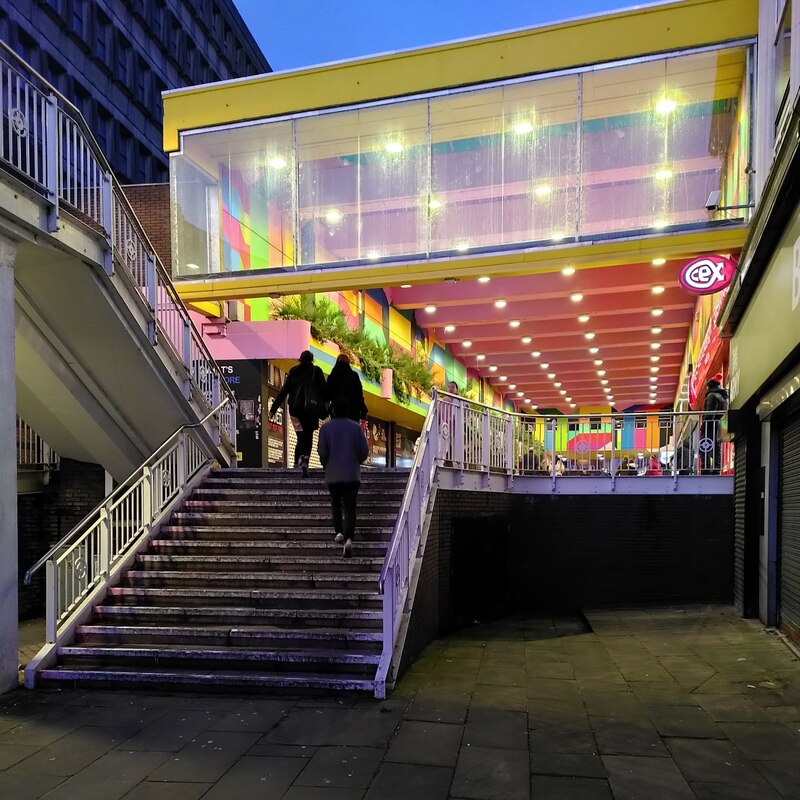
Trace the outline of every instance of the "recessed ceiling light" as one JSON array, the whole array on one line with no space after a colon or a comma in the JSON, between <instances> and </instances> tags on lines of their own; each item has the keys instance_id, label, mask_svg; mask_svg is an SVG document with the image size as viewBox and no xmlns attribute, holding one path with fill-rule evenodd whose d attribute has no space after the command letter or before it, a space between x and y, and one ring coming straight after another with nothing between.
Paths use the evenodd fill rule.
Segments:
<instances>
[{"instance_id":1,"label":"recessed ceiling light","mask_svg":"<svg viewBox=\"0 0 800 800\"><path fill-rule=\"evenodd\" d=\"M607 394L606 397L607 400L612 401L613 401L614 397L612 394Z\"/></svg>"},{"instance_id":2,"label":"recessed ceiling light","mask_svg":"<svg viewBox=\"0 0 800 800\"><path fill-rule=\"evenodd\" d=\"M549 367L549 363L545 362L541 362L540 366L542 369L546 369Z\"/></svg>"},{"instance_id":3,"label":"recessed ceiling light","mask_svg":"<svg viewBox=\"0 0 800 800\"><path fill-rule=\"evenodd\" d=\"M276 169L284 169L287 165L287 161L283 158L279 156L275 156L268 160L268 164L271 168Z\"/></svg>"},{"instance_id":4,"label":"recessed ceiling light","mask_svg":"<svg viewBox=\"0 0 800 800\"><path fill-rule=\"evenodd\" d=\"M602 359L597 359L595 360L594 361L594 365L599 366L603 364L604 363Z\"/></svg>"},{"instance_id":5,"label":"recessed ceiling light","mask_svg":"<svg viewBox=\"0 0 800 800\"><path fill-rule=\"evenodd\" d=\"M595 354L599 352L599 347L590 347L588 351L589 353L594 355Z\"/></svg>"},{"instance_id":6,"label":"recessed ceiling light","mask_svg":"<svg viewBox=\"0 0 800 800\"><path fill-rule=\"evenodd\" d=\"M443 205L443 203L439 198L431 197L428 203L428 207L432 210L439 210Z\"/></svg>"},{"instance_id":7,"label":"recessed ceiling light","mask_svg":"<svg viewBox=\"0 0 800 800\"><path fill-rule=\"evenodd\" d=\"M649 380L651 383L657 383L658 379L658 377L656 376L651 376L650 375Z\"/></svg>"},{"instance_id":8,"label":"recessed ceiling light","mask_svg":"<svg viewBox=\"0 0 800 800\"><path fill-rule=\"evenodd\" d=\"M329 223L334 224L341 222L344 216L340 210L334 208L329 210L325 212L324 216L325 220Z\"/></svg>"},{"instance_id":9,"label":"recessed ceiling light","mask_svg":"<svg viewBox=\"0 0 800 800\"><path fill-rule=\"evenodd\" d=\"M366 257L370 260L376 260L380 258L380 252L375 250L371 250L367 252Z\"/></svg>"},{"instance_id":10,"label":"recessed ceiling light","mask_svg":"<svg viewBox=\"0 0 800 800\"><path fill-rule=\"evenodd\" d=\"M479 283L487 283L492 279L488 276L482 276L477 279Z\"/></svg>"},{"instance_id":11,"label":"recessed ceiling light","mask_svg":"<svg viewBox=\"0 0 800 800\"><path fill-rule=\"evenodd\" d=\"M535 350L531 352L531 356L535 358L537 358L541 356L541 351Z\"/></svg>"},{"instance_id":12,"label":"recessed ceiling light","mask_svg":"<svg viewBox=\"0 0 800 800\"><path fill-rule=\"evenodd\" d=\"M606 371L604 370L598 370L597 373L598 376L602 377L606 375Z\"/></svg>"},{"instance_id":13,"label":"recessed ceiling light","mask_svg":"<svg viewBox=\"0 0 800 800\"><path fill-rule=\"evenodd\" d=\"M561 241L565 238L565 234L562 232L556 232L551 235L551 239L554 241Z\"/></svg>"},{"instance_id":14,"label":"recessed ceiling light","mask_svg":"<svg viewBox=\"0 0 800 800\"><path fill-rule=\"evenodd\" d=\"M498 368L496 365L491 365L488 369L492 372L496 372Z\"/></svg>"},{"instance_id":15,"label":"recessed ceiling light","mask_svg":"<svg viewBox=\"0 0 800 800\"><path fill-rule=\"evenodd\" d=\"M530 406L532 410L536 410L538 409L538 405L537 404L534 404Z\"/></svg>"},{"instance_id":16,"label":"recessed ceiling light","mask_svg":"<svg viewBox=\"0 0 800 800\"><path fill-rule=\"evenodd\" d=\"M507 376L503 375L501 375L499 379L502 383L503 382L507 381Z\"/></svg>"},{"instance_id":17,"label":"recessed ceiling light","mask_svg":"<svg viewBox=\"0 0 800 800\"><path fill-rule=\"evenodd\" d=\"M485 355L481 354L480 354L478 355L477 356L477 360L482 361L485 359Z\"/></svg>"},{"instance_id":18,"label":"recessed ceiling light","mask_svg":"<svg viewBox=\"0 0 800 800\"><path fill-rule=\"evenodd\" d=\"M582 315L577 318L579 323L585 323L589 321L591 316L587 315Z\"/></svg>"},{"instance_id":19,"label":"recessed ceiling light","mask_svg":"<svg viewBox=\"0 0 800 800\"><path fill-rule=\"evenodd\" d=\"M406 289L407 288L412 288L412 285L410 284L401 284L400 288Z\"/></svg>"},{"instance_id":20,"label":"recessed ceiling light","mask_svg":"<svg viewBox=\"0 0 800 800\"><path fill-rule=\"evenodd\" d=\"M468 340L464 340L462 343L463 347L468 348L470 348L472 345L472 341Z\"/></svg>"},{"instance_id":21,"label":"recessed ceiling light","mask_svg":"<svg viewBox=\"0 0 800 800\"><path fill-rule=\"evenodd\" d=\"M606 393L610 393L612 390L608 387L603 387L603 391Z\"/></svg>"},{"instance_id":22,"label":"recessed ceiling light","mask_svg":"<svg viewBox=\"0 0 800 800\"><path fill-rule=\"evenodd\" d=\"M664 313L662 308L653 308L650 313L654 316L660 316Z\"/></svg>"},{"instance_id":23,"label":"recessed ceiling light","mask_svg":"<svg viewBox=\"0 0 800 800\"><path fill-rule=\"evenodd\" d=\"M559 394L563 396L566 395L566 390L562 390L564 389L560 390L559 389Z\"/></svg>"},{"instance_id":24,"label":"recessed ceiling light","mask_svg":"<svg viewBox=\"0 0 800 800\"><path fill-rule=\"evenodd\" d=\"M601 379L600 381L601 385L607 385L609 382L609 380L607 379Z\"/></svg>"},{"instance_id":25,"label":"recessed ceiling light","mask_svg":"<svg viewBox=\"0 0 800 800\"><path fill-rule=\"evenodd\" d=\"M569 267L564 267L561 271L563 275L567 276L571 276L575 274L576 270L574 267L568 266Z\"/></svg>"},{"instance_id":26,"label":"recessed ceiling light","mask_svg":"<svg viewBox=\"0 0 800 800\"><path fill-rule=\"evenodd\" d=\"M425 312L428 313L432 313L436 312L437 308L435 305L428 305L424 307Z\"/></svg>"},{"instance_id":27,"label":"recessed ceiling light","mask_svg":"<svg viewBox=\"0 0 800 800\"><path fill-rule=\"evenodd\" d=\"M556 377L556 373L552 372L547 374L548 379L553 379Z\"/></svg>"},{"instance_id":28,"label":"recessed ceiling light","mask_svg":"<svg viewBox=\"0 0 800 800\"><path fill-rule=\"evenodd\" d=\"M464 252L468 250L470 245L466 242L461 242L457 244L455 249L459 252Z\"/></svg>"},{"instance_id":29,"label":"recessed ceiling light","mask_svg":"<svg viewBox=\"0 0 800 800\"><path fill-rule=\"evenodd\" d=\"M666 227L669 223L665 220L661 219L653 220L652 227L656 229L661 229Z\"/></svg>"},{"instance_id":30,"label":"recessed ceiling light","mask_svg":"<svg viewBox=\"0 0 800 800\"><path fill-rule=\"evenodd\" d=\"M654 285L651 289L652 293L657 295L659 294L663 294L665 290L665 287L660 285Z\"/></svg>"},{"instance_id":31,"label":"recessed ceiling light","mask_svg":"<svg viewBox=\"0 0 800 800\"><path fill-rule=\"evenodd\" d=\"M651 399L649 401L650 404L655 404L657 400Z\"/></svg>"},{"instance_id":32,"label":"recessed ceiling light","mask_svg":"<svg viewBox=\"0 0 800 800\"><path fill-rule=\"evenodd\" d=\"M652 329L651 327L651 332L653 335L657 335L661 333L663 328L659 327L653 327Z\"/></svg>"},{"instance_id":33,"label":"recessed ceiling light","mask_svg":"<svg viewBox=\"0 0 800 800\"><path fill-rule=\"evenodd\" d=\"M385 151L392 154L396 154L403 151L403 144L398 141L389 141L384 146Z\"/></svg>"},{"instance_id":34,"label":"recessed ceiling light","mask_svg":"<svg viewBox=\"0 0 800 800\"><path fill-rule=\"evenodd\" d=\"M515 328L519 327L521 323L520 322L519 320L510 320L509 322L509 326L513 328Z\"/></svg>"},{"instance_id":35,"label":"recessed ceiling light","mask_svg":"<svg viewBox=\"0 0 800 800\"><path fill-rule=\"evenodd\" d=\"M667 115L676 109L677 105L676 101L669 98L663 98L657 102L655 108L658 114Z\"/></svg>"},{"instance_id":36,"label":"recessed ceiling light","mask_svg":"<svg viewBox=\"0 0 800 800\"><path fill-rule=\"evenodd\" d=\"M570 297L571 301L576 302L580 302L583 298L583 294L579 293L574 293L570 295Z\"/></svg>"},{"instance_id":37,"label":"recessed ceiling light","mask_svg":"<svg viewBox=\"0 0 800 800\"><path fill-rule=\"evenodd\" d=\"M658 397L656 392L652 392L648 395L652 398Z\"/></svg>"},{"instance_id":38,"label":"recessed ceiling light","mask_svg":"<svg viewBox=\"0 0 800 800\"><path fill-rule=\"evenodd\" d=\"M555 388L559 388L563 385L562 382L556 382L553 384Z\"/></svg>"},{"instance_id":39,"label":"recessed ceiling light","mask_svg":"<svg viewBox=\"0 0 800 800\"><path fill-rule=\"evenodd\" d=\"M450 325L446 325L444 328L444 332L447 333L451 333L455 331L456 330L456 326L451 324Z\"/></svg>"},{"instance_id":40,"label":"recessed ceiling light","mask_svg":"<svg viewBox=\"0 0 800 800\"><path fill-rule=\"evenodd\" d=\"M586 332L585 334L584 332L584 337L588 340L590 340L594 339L596 334L593 332Z\"/></svg>"},{"instance_id":41,"label":"recessed ceiling light","mask_svg":"<svg viewBox=\"0 0 800 800\"><path fill-rule=\"evenodd\" d=\"M509 390L513 390L516 389L516 384L513 384L513 383L508 386Z\"/></svg>"},{"instance_id":42,"label":"recessed ceiling light","mask_svg":"<svg viewBox=\"0 0 800 800\"><path fill-rule=\"evenodd\" d=\"M660 169L655 172L655 179L660 181L664 181L668 180L673 177L673 173L671 169L663 168L665 169Z\"/></svg>"},{"instance_id":43,"label":"recessed ceiling light","mask_svg":"<svg viewBox=\"0 0 800 800\"><path fill-rule=\"evenodd\" d=\"M534 193L537 198L544 199L550 195L552 190L550 186L545 184L540 184L534 188Z\"/></svg>"},{"instance_id":44,"label":"recessed ceiling light","mask_svg":"<svg viewBox=\"0 0 800 800\"><path fill-rule=\"evenodd\" d=\"M667 259L663 258L656 258L652 260L652 265L655 266L661 266L665 264Z\"/></svg>"},{"instance_id":45,"label":"recessed ceiling light","mask_svg":"<svg viewBox=\"0 0 800 800\"><path fill-rule=\"evenodd\" d=\"M516 393L518 397L522 397L524 396L524 392L520 391Z\"/></svg>"},{"instance_id":46,"label":"recessed ceiling light","mask_svg":"<svg viewBox=\"0 0 800 800\"><path fill-rule=\"evenodd\" d=\"M650 370L652 373L656 373L658 372L660 368L657 366L653 366L655 367L651 367Z\"/></svg>"},{"instance_id":47,"label":"recessed ceiling light","mask_svg":"<svg viewBox=\"0 0 800 800\"><path fill-rule=\"evenodd\" d=\"M504 299L499 299L494 302L495 307L499 309L505 308L508 302Z\"/></svg>"},{"instance_id":48,"label":"recessed ceiling light","mask_svg":"<svg viewBox=\"0 0 800 800\"><path fill-rule=\"evenodd\" d=\"M651 343L650 344L650 348L654 350L656 350L660 348L662 343L658 342L653 342Z\"/></svg>"},{"instance_id":49,"label":"recessed ceiling light","mask_svg":"<svg viewBox=\"0 0 800 800\"><path fill-rule=\"evenodd\" d=\"M570 408L576 408L576 403L572 402L571 404L570 402Z\"/></svg>"},{"instance_id":50,"label":"recessed ceiling light","mask_svg":"<svg viewBox=\"0 0 800 800\"><path fill-rule=\"evenodd\" d=\"M660 357L658 356L651 356L650 359L651 362L658 362L660 359Z\"/></svg>"},{"instance_id":51,"label":"recessed ceiling light","mask_svg":"<svg viewBox=\"0 0 800 800\"><path fill-rule=\"evenodd\" d=\"M530 336L526 336L521 339L521 342L526 345L530 344L532 340Z\"/></svg>"},{"instance_id":52,"label":"recessed ceiling light","mask_svg":"<svg viewBox=\"0 0 800 800\"><path fill-rule=\"evenodd\" d=\"M569 402L570 401L572 401L572 397L570 396L565 396L565 400Z\"/></svg>"},{"instance_id":53,"label":"recessed ceiling light","mask_svg":"<svg viewBox=\"0 0 800 800\"><path fill-rule=\"evenodd\" d=\"M513 125L512 129L515 134L519 135L523 135L528 134L532 132L534 128L532 123L528 121L523 120L518 122Z\"/></svg>"}]
</instances>

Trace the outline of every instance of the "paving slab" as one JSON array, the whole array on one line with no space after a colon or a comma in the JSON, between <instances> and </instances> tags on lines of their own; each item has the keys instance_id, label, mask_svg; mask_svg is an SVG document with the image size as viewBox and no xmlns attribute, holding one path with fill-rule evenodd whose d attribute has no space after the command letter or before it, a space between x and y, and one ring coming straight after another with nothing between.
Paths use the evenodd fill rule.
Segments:
<instances>
[{"instance_id":1,"label":"paving slab","mask_svg":"<svg viewBox=\"0 0 800 800\"><path fill-rule=\"evenodd\" d=\"M381 766L377 774L365 796L365 800L446 800L453 776L453 770L449 768L433 766L392 763L385 762Z\"/></svg>"},{"instance_id":2,"label":"paving slab","mask_svg":"<svg viewBox=\"0 0 800 800\"><path fill-rule=\"evenodd\" d=\"M474 703L470 708L463 734L463 746L496 747L528 751L527 712L511 711L502 709L486 708Z\"/></svg>"},{"instance_id":3,"label":"paving slab","mask_svg":"<svg viewBox=\"0 0 800 800\"><path fill-rule=\"evenodd\" d=\"M211 787L209 783L164 782L143 781L124 796L121 800L200 800Z\"/></svg>"},{"instance_id":4,"label":"paving slab","mask_svg":"<svg viewBox=\"0 0 800 800\"><path fill-rule=\"evenodd\" d=\"M409 720L402 722L386 754L386 761L438 766L454 767L458 757L458 753L465 730L463 726L448 723L420 722Z\"/></svg>"},{"instance_id":5,"label":"paving slab","mask_svg":"<svg viewBox=\"0 0 800 800\"><path fill-rule=\"evenodd\" d=\"M320 747L304 768L294 783L300 786L309 786L325 788L366 789L370 784L377 771L384 753L383 749L366 747Z\"/></svg>"},{"instance_id":6,"label":"paving slab","mask_svg":"<svg viewBox=\"0 0 800 800\"><path fill-rule=\"evenodd\" d=\"M381 711L377 703L375 709L306 708L294 707L266 737L268 741L284 744L302 744L361 746L386 746L401 718L398 712Z\"/></svg>"},{"instance_id":7,"label":"paving slab","mask_svg":"<svg viewBox=\"0 0 800 800\"><path fill-rule=\"evenodd\" d=\"M648 719L634 719L600 718L592 717L591 721L598 752L604 755L623 755L669 757L669 754L653 724Z\"/></svg>"},{"instance_id":8,"label":"paving slab","mask_svg":"<svg viewBox=\"0 0 800 800\"><path fill-rule=\"evenodd\" d=\"M514 750L478 747L465 747L461 749L453 781L452 796L474 800L493 800L498 797L507 800L530 800L530 777L528 753Z\"/></svg>"},{"instance_id":9,"label":"paving slab","mask_svg":"<svg viewBox=\"0 0 800 800\"><path fill-rule=\"evenodd\" d=\"M721 728L729 739L750 759L759 760L791 760L800 758L800 736L790 731L784 726L777 723L720 723Z\"/></svg>"},{"instance_id":10,"label":"paving slab","mask_svg":"<svg viewBox=\"0 0 800 800\"><path fill-rule=\"evenodd\" d=\"M531 753L530 763L531 773L538 774L571 777L606 778L606 773L599 755L593 754L537 753Z\"/></svg>"},{"instance_id":11,"label":"paving slab","mask_svg":"<svg viewBox=\"0 0 800 800\"><path fill-rule=\"evenodd\" d=\"M303 759L290 758L246 756L235 763L233 767L203 796L203 800L265 800L265 798L279 798L286 792L308 762Z\"/></svg>"},{"instance_id":12,"label":"paving slab","mask_svg":"<svg viewBox=\"0 0 800 800\"><path fill-rule=\"evenodd\" d=\"M0 773L0 797L16 800L37 800L64 781L64 777L49 775L19 775L4 773Z\"/></svg>"},{"instance_id":13,"label":"paving slab","mask_svg":"<svg viewBox=\"0 0 800 800\"><path fill-rule=\"evenodd\" d=\"M346 789L340 788L318 787L292 786L280 800L361 800L364 796L364 790L360 789Z\"/></svg>"},{"instance_id":14,"label":"paving slab","mask_svg":"<svg viewBox=\"0 0 800 800\"><path fill-rule=\"evenodd\" d=\"M695 800L694 794L673 760L656 757L615 756L603 756L603 761L614 796L620 800L654 800L654 798L669 798L669 800Z\"/></svg>"},{"instance_id":15,"label":"paving slab","mask_svg":"<svg viewBox=\"0 0 800 800\"><path fill-rule=\"evenodd\" d=\"M211 724L210 729L224 731L257 731L265 733L270 730L288 714L293 705L293 702L278 700L256 700L242 702Z\"/></svg>"}]
</instances>

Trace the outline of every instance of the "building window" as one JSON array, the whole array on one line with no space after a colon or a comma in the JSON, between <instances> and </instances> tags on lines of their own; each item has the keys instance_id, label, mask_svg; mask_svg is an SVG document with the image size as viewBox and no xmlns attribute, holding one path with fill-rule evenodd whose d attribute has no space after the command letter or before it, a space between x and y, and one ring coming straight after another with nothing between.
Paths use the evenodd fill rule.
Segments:
<instances>
[{"instance_id":1,"label":"building window","mask_svg":"<svg viewBox=\"0 0 800 800\"><path fill-rule=\"evenodd\" d=\"M45 0L44 4L51 9L57 14L60 15L61 13L61 0Z\"/></svg>"},{"instance_id":2,"label":"building window","mask_svg":"<svg viewBox=\"0 0 800 800\"><path fill-rule=\"evenodd\" d=\"M109 21L105 16L98 12L96 19L95 34L95 40L94 55L101 63L105 64L108 57L108 43Z\"/></svg>"},{"instance_id":3,"label":"building window","mask_svg":"<svg viewBox=\"0 0 800 800\"><path fill-rule=\"evenodd\" d=\"M163 9L155 4L152 5L151 12L151 24L154 38L159 41L161 41L163 36Z\"/></svg>"},{"instance_id":4,"label":"building window","mask_svg":"<svg viewBox=\"0 0 800 800\"><path fill-rule=\"evenodd\" d=\"M147 77L149 71L145 62L141 59L137 59L136 82L136 98L143 106L147 107Z\"/></svg>"},{"instance_id":5,"label":"building window","mask_svg":"<svg viewBox=\"0 0 800 800\"><path fill-rule=\"evenodd\" d=\"M787 104L790 91L790 67L792 0L779 0L778 6L779 14L775 43L776 53L775 80L775 125L776 135L778 134Z\"/></svg>"},{"instance_id":6,"label":"building window","mask_svg":"<svg viewBox=\"0 0 800 800\"><path fill-rule=\"evenodd\" d=\"M84 4L83 0L73 0L72 7L72 15L71 24L72 32L76 35L82 37L84 36Z\"/></svg>"},{"instance_id":7,"label":"building window","mask_svg":"<svg viewBox=\"0 0 800 800\"><path fill-rule=\"evenodd\" d=\"M117 43L117 53L116 76L118 80L124 84L127 84L129 69L128 65L129 51L127 44L120 38Z\"/></svg>"}]
</instances>

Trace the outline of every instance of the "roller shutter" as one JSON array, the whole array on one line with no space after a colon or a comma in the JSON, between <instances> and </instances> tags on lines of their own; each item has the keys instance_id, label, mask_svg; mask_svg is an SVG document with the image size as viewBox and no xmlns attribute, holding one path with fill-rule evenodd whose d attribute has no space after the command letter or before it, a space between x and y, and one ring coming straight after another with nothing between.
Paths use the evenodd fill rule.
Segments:
<instances>
[{"instance_id":1,"label":"roller shutter","mask_svg":"<svg viewBox=\"0 0 800 800\"><path fill-rule=\"evenodd\" d=\"M745 540L746 518L745 514L746 482L746 439L742 437L737 437L735 447L735 475L734 508L734 606L740 614L744 614L745 574Z\"/></svg>"},{"instance_id":2,"label":"roller shutter","mask_svg":"<svg viewBox=\"0 0 800 800\"><path fill-rule=\"evenodd\" d=\"M796 641L800 641L800 417L796 417L786 423L780 434L779 518L779 623L781 628Z\"/></svg>"}]
</instances>

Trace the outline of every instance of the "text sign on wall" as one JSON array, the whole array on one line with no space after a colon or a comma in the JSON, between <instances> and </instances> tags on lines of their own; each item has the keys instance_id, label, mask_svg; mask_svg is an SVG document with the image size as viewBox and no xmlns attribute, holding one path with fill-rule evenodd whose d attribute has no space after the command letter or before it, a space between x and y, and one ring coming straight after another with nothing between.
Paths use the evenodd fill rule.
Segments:
<instances>
[{"instance_id":1,"label":"text sign on wall","mask_svg":"<svg viewBox=\"0 0 800 800\"><path fill-rule=\"evenodd\" d=\"M716 255L699 257L686 264L679 275L679 280L682 287L693 294L704 295L718 292L729 286L733 279L735 272L735 263L726 257Z\"/></svg>"}]
</instances>

